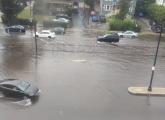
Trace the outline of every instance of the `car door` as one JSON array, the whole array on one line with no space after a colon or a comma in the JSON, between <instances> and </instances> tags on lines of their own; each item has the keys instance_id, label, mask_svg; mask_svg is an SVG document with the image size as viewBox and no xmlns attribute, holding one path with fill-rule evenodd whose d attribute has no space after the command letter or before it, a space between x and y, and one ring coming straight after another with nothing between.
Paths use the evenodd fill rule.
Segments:
<instances>
[{"instance_id":1,"label":"car door","mask_svg":"<svg viewBox=\"0 0 165 120\"><path fill-rule=\"evenodd\" d=\"M132 32L128 31L124 33L124 36L127 37L131 37L132 36Z\"/></svg>"},{"instance_id":2,"label":"car door","mask_svg":"<svg viewBox=\"0 0 165 120\"><path fill-rule=\"evenodd\" d=\"M108 42L112 42L113 40L113 36L112 35L108 35L106 38Z\"/></svg>"},{"instance_id":3,"label":"car door","mask_svg":"<svg viewBox=\"0 0 165 120\"><path fill-rule=\"evenodd\" d=\"M13 91L14 86L6 84L5 84L3 85L2 86L3 90L3 94L8 97L14 97L16 95L14 89Z\"/></svg>"},{"instance_id":4,"label":"car door","mask_svg":"<svg viewBox=\"0 0 165 120\"><path fill-rule=\"evenodd\" d=\"M45 32L41 32L40 35L40 37L46 37L46 33Z\"/></svg>"}]
</instances>

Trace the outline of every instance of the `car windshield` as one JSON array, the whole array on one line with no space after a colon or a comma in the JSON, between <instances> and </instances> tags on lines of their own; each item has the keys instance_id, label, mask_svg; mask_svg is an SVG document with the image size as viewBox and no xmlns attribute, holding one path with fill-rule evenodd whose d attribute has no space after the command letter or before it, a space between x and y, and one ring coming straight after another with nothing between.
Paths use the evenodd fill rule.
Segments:
<instances>
[{"instance_id":1,"label":"car windshield","mask_svg":"<svg viewBox=\"0 0 165 120\"><path fill-rule=\"evenodd\" d=\"M19 82L19 84L17 86L20 90L25 91L26 91L26 90L30 85L30 83L23 81Z\"/></svg>"}]
</instances>

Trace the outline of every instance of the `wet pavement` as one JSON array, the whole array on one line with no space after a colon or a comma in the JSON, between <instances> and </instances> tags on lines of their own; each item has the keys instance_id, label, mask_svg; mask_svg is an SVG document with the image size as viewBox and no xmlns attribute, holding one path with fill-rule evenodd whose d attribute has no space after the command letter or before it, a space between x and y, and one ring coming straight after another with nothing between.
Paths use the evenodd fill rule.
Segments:
<instances>
[{"instance_id":1,"label":"wet pavement","mask_svg":"<svg viewBox=\"0 0 165 120\"><path fill-rule=\"evenodd\" d=\"M151 68L157 43L155 41L124 38L119 41L121 42L114 44L96 42L97 32L80 27L72 27L74 28L69 28L64 36L60 35L55 39L38 39L38 52L36 58L35 51L35 43L29 32L25 35L21 36L16 36L2 35L0 38L0 75L1 79L8 78L15 78L27 80L36 85L42 90L41 95L37 102L31 105L28 99L24 105L23 102L8 100L2 98L0 101L0 115L2 120L8 120L12 119L17 120L82 120L108 120L112 119L117 120L156 120L154 119L164 120L165 109L164 105L165 97L146 97L130 95L126 89L130 86L148 86L151 74ZM165 72L165 42L161 42L156 71L154 78L153 86L165 86L164 74ZM25 105L30 105L29 108Z\"/></svg>"}]
</instances>

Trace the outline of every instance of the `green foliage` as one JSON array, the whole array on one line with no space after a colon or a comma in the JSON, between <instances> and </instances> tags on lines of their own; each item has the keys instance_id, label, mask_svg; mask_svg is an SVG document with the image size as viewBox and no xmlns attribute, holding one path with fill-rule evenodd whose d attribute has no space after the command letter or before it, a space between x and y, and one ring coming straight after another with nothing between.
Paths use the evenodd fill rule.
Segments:
<instances>
[{"instance_id":1,"label":"green foliage","mask_svg":"<svg viewBox=\"0 0 165 120\"><path fill-rule=\"evenodd\" d=\"M157 23L165 25L165 7L163 6L158 5L154 4L151 4L148 8L148 12L151 18L157 22Z\"/></svg>"},{"instance_id":2,"label":"green foliage","mask_svg":"<svg viewBox=\"0 0 165 120\"><path fill-rule=\"evenodd\" d=\"M0 9L3 14L4 14L3 18L3 22L6 24L12 24L16 21L16 17L19 12L20 12L27 6L26 1L27 0L0 0Z\"/></svg>"},{"instance_id":3,"label":"green foliage","mask_svg":"<svg viewBox=\"0 0 165 120\"><path fill-rule=\"evenodd\" d=\"M68 24L66 23L60 22L48 21L44 21L43 24L43 26L47 28L56 27L60 27L67 28L68 26Z\"/></svg>"},{"instance_id":4,"label":"green foliage","mask_svg":"<svg viewBox=\"0 0 165 120\"><path fill-rule=\"evenodd\" d=\"M140 30L140 26L136 25L137 24L133 21L129 19L125 19L123 20L116 18L112 18L109 22L109 29L115 31L122 31L131 30L139 32Z\"/></svg>"},{"instance_id":5,"label":"green foliage","mask_svg":"<svg viewBox=\"0 0 165 120\"><path fill-rule=\"evenodd\" d=\"M129 8L129 4L130 0L120 0L119 2L120 8L119 15L118 13L118 18L123 19L124 19L126 15L128 12Z\"/></svg>"},{"instance_id":6,"label":"green foliage","mask_svg":"<svg viewBox=\"0 0 165 120\"><path fill-rule=\"evenodd\" d=\"M149 6L154 3L155 3L155 0L137 0L137 2L135 12L137 14L141 12L146 16L148 16L148 9L147 11L148 7Z\"/></svg>"},{"instance_id":7,"label":"green foliage","mask_svg":"<svg viewBox=\"0 0 165 120\"><path fill-rule=\"evenodd\" d=\"M94 9L94 0L84 0L85 4L89 5L91 9Z\"/></svg>"}]
</instances>

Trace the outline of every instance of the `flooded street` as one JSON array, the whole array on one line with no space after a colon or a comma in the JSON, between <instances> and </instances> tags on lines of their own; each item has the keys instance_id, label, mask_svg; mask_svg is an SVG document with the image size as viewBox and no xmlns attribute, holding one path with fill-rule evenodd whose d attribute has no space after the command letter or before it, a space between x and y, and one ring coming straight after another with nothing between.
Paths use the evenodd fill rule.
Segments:
<instances>
[{"instance_id":1,"label":"flooded street","mask_svg":"<svg viewBox=\"0 0 165 120\"><path fill-rule=\"evenodd\" d=\"M0 38L0 75L1 79L8 78L17 78L21 80L26 80L38 86L42 90L41 95L37 102L33 104L28 103L24 106L20 102L9 100L2 98L0 101L0 115L2 120L8 120L12 119L17 120L83 120L108 120L112 119L117 120L164 120L165 106L165 97L156 97L134 96L128 93L127 88L131 86L148 86L151 74L151 69L157 44L156 41L122 38L119 43L115 44L105 43L100 43L96 41L97 36L97 32L93 30L76 27L72 28L69 28L64 36L59 35L56 39L38 39L38 54L36 58L35 51L35 43L30 32L22 36L14 36L2 35ZM165 42L161 42L159 54L156 68L156 72L154 77L153 86L165 86Z\"/></svg>"}]
</instances>

